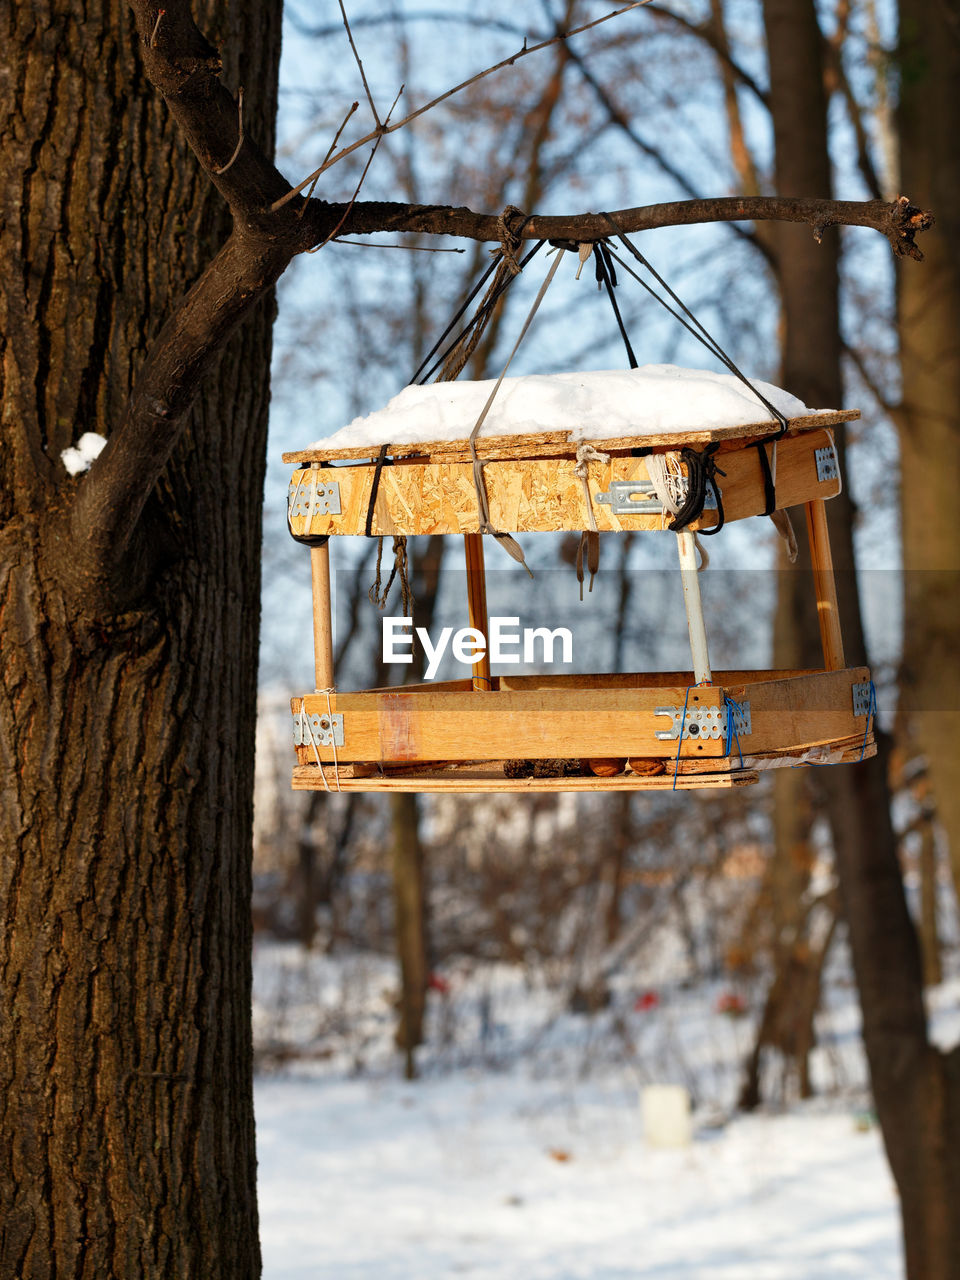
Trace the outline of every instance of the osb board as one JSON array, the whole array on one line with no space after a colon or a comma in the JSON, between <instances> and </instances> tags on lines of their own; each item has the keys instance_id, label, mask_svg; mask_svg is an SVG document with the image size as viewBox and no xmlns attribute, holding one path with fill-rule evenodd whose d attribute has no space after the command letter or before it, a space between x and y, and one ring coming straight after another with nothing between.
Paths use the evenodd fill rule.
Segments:
<instances>
[{"instance_id":1,"label":"osb board","mask_svg":"<svg viewBox=\"0 0 960 1280\"><path fill-rule=\"evenodd\" d=\"M483 692L431 692L331 693L331 711L344 716L344 745L337 748L338 760L404 762L502 759L505 755L525 759L676 755L676 741L657 739L657 732L671 728L670 718L654 714L657 705L683 706L687 687L663 687L652 689L586 690L580 689ZM723 755L722 739L685 740L681 755L712 757ZM720 704L719 690L690 691L688 706ZM326 695L307 695L302 701L308 714L327 714ZM306 765L314 758L312 746L296 747L299 763ZM333 747L319 747L322 761L333 761ZM291 709L297 715L302 699L292 699Z\"/></svg>"},{"instance_id":2,"label":"osb board","mask_svg":"<svg viewBox=\"0 0 960 1280\"><path fill-rule=\"evenodd\" d=\"M432 462L383 467L380 476L371 531L375 535L454 534L477 531L480 517L472 465L465 462ZM577 531L590 527L590 509L573 459L491 461L483 470L492 523L503 532ZM308 494L311 482L338 483L341 513L292 518L291 526L297 536L364 534L375 472L371 467L296 470L290 483ZM775 465L777 509L832 498L840 492L840 479L818 481L815 451L832 443L826 430L786 438L765 447ZM593 516L599 531L661 530L666 522L660 514L614 514L611 505L597 499L616 481L636 482L638 490L653 494L644 459L620 455L587 464ZM755 448L726 452L719 461L723 475L717 476L726 522L764 513L765 497L761 461ZM716 525L718 514L709 510L688 526L692 531Z\"/></svg>"},{"instance_id":3,"label":"osb board","mask_svg":"<svg viewBox=\"0 0 960 1280\"><path fill-rule=\"evenodd\" d=\"M394 775L389 774L360 777L341 775L339 790L347 791L461 792L465 793L510 792L576 792L652 790L669 791L674 789L674 774L647 777L625 774L611 777L508 778L492 767L482 769L408 772ZM676 776L676 790L741 787L757 783L759 776L756 771L738 770L731 773ZM326 768L326 785L316 764L294 767L292 781L293 790L338 790L333 768Z\"/></svg>"},{"instance_id":4,"label":"osb board","mask_svg":"<svg viewBox=\"0 0 960 1280\"><path fill-rule=\"evenodd\" d=\"M765 421L720 428L687 430L638 436L624 436L588 441L594 448L604 452L649 448L677 450L687 445L765 437L776 434L780 428L779 422ZM575 457L577 444L568 430L510 436L479 437L476 442L478 456L483 459L511 459L545 457ZM471 456L467 440L416 443L390 442L387 455L394 458L421 457L429 461L470 461ZM376 446L366 445L358 448L338 449L313 448L283 453L283 462L295 464L345 460L373 459L379 451ZM788 420L788 432L803 432L854 420L860 417L859 410L820 412Z\"/></svg>"}]
</instances>

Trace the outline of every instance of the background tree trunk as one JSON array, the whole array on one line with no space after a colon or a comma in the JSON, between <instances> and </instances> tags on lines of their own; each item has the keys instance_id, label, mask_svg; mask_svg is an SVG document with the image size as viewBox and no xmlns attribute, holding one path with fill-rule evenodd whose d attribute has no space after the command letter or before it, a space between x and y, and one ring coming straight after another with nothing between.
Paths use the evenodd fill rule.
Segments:
<instances>
[{"instance_id":1,"label":"background tree trunk","mask_svg":"<svg viewBox=\"0 0 960 1280\"><path fill-rule=\"evenodd\" d=\"M69 480L59 454L85 431L108 432L118 424L148 343L229 231L228 215L141 67L133 21L126 5L94 0L81 14L44 5L9 6L0 17L2 175L0 179L0 333L4 447L0 452L0 607L4 636L0 694L0 899L5 903L0 952L6 1003L0 1039L0 1274L12 1277L255 1277L258 1273L250 1013L250 840L259 591L259 537L272 317L264 306L226 347L153 496L144 522L157 566L131 551L113 602L91 617L53 573L56 510L82 480ZM228 83L248 86L246 130L266 152L272 151L280 29L280 1L208 3L197 14L225 44ZM224 519L224 492L237 512Z\"/></svg>"},{"instance_id":2,"label":"background tree trunk","mask_svg":"<svg viewBox=\"0 0 960 1280\"><path fill-rule=\"evenodd\" d=\"M917 936L908 912L898 861L886 778L887 744L882 734L877 758L854 767L817 770L831 820L839 878L863 1013L863 1032L876 1106L891 1167L900 1193L908 1276L913 1280L955 1280L960 1273L960 1220L956 1213L960 1168L954 1136L960 1112L960 1064L957 1052L944 1057L928 1044L922 995L922 977ZM777 182L781 194L789 194L800 183L825 195L830 191L821 37L812 0L764 0L770 67L770 100L774 124ZM794 228L777 228L784 316L784 385L811 405L839 405L841 388L835 232L826 233L822 247ZM848 662L862 662L865 654L853 562L852 509L847 490L829 504L834 559L840 572L841 613Z\"/></svg>"},{"instance_id":3,"label":"background tree trunk","mask_svg":"<svg viewBox=\"0 0 960 1280\"><path fill-rule=\"evenodd\" d=\"M960 628L960 552L952 506L960 489L960 153L956 144L960 127L960 4L955 0L900 0L900 101L899 120L901 180L918 199L928 200L938 220L925 245L926 262L920 271L898 271L902 404L897 415L900 438L905 627L901 685L902 709L910 737L926 755L939 818L947 837L955 888L960 891L960 670L955 658Z\"/></svg>"}]
</instances>

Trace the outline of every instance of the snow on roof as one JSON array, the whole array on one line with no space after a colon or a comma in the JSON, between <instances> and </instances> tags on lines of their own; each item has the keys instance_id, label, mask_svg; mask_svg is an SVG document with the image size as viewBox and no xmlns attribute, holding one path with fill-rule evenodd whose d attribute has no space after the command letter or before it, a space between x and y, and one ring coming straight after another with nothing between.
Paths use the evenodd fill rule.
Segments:
<instances>
[{"instance_id":1,"label":"snow on roof","mask_svg":"<svg viewBox=\"0 0 960 1280\"><path fill-rule=\"evenodd\" d=\"M757 395L734 376L663 364L628 370L531 375L504 379L479 434L484 437L522 435L550 431L569 430L572 440L606 439L737 426L766 421L772 417ZM383 408L355 420L332 435L307 447L322 449L353 449L392 442L398 444L460 440L469 436L495 384L495 380L436 383L406 387ZM790 419L812 413L799 399L767 383L752 379L752 385Z\"/></svg>"}]
</instances>

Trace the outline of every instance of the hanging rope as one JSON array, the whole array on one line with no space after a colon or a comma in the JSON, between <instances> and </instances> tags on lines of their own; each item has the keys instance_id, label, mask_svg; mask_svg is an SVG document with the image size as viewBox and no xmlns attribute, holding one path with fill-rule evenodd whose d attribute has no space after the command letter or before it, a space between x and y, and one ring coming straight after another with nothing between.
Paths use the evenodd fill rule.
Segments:
<instances>
[{"instance_id":1,"label":"hanging rope","mask_svg":"<svg viewBox=\"0 0 960 1280\"><path fill-rule=\"evenodd\" d=\"M457 378L475 351L506 290L546 241L540 239L521 261L518 254L523 243L522 233L530 217L509 204L498 218L499 245L490 263L414 374L411 383L423 385L435 375L435 382L453 381ZM405 615L411 616L414 600L408 577L406 537L396 535L393 540L394 566L384 588L381 577L383 538L379 541L375 582L369 593L371 600L383 609L395 577L400 577L402 601ZM520 547L513 538L494 529L489 520L489 510L480 462L471 437L471 453L474 465L474 479L481 515L481 531L493 534L511 555L527 568ZM365 533L372 537L372 526L382 467L389 464L387 456L388 445L384 443L379 452L367 510ZM474 316L447 346L443 345L492 274L493 278ZM481 423L489 406L489 402L481 416Z\"/></svg>"},{"instance_id":2,"label":"hanging rope","mask_svg":"<svg viewBox=\"0 0 960 1280\"><path fill-rule=\"evenodd\" d=\"M483 473L484 464L478 456L476 442L480 430L492 406L514 357L559 267L563 254L563 249L557 249L556 254L512 349L469 436L468 441L473 467L473 476L480 516L478 532L493 535L508 553L533 576L526 564L521 547L510 535L497 530L490 520L489 504Z\"/></svg>"},{"instance_id":3,"label":"hanging rope","mask_svg":"<svg viewBox=\"0 0 960 1280\"><path fill-rule=\"evenodd\" d=\"M371 602L381 610L385 608L389 594L395 579L399 576L401 592L401 605L404 617L412 617L414 598L409 580L407 546L406 536L393 536L393 553L394 561L386 585L381 587L383 540L382 535L378 540L378 548L374 584L369 588L368 596Z\"/></svg>"},{"instance_id":4,"label":"hanging rope","mask_svg":"<svg viewBox=\"0 0 960 1280\"><path fill-rule=\"evenodd\" d=\"M520 210L508 204L498 219L498 232L500 243L493 261L417 371L412 381L426 383L436 373L435 381L451 381L457 378L476 349L504 293L545 242L540 239L521 262L517 257L522 244L522 232L530 218ZM495 275L487 292L473 317L453 341L438 357L430 367L425 369L492 271Z\"/></svg>"},{"instance_id":5,"label":"hanging rope","mask_svg":"<svg viewBox=\"0 0 960 1280\"><path fill-rule=\"evenodd\" d=\"M674 308L607 245L607 254L615 260L698 341L756 396L774 420L779 423L779 429L773 437L773 469L766 451L766 441L759 441L754 444L760 458L765 499L764 514L770 516L777 508L775 474L777 440L785 434L788 428L788 418L751 382L692 312L682 301L665 280L632 243L609 213L603 213L605 217L626 249L651 275L674 303ZM719 532L719 526L711 531Z\"/></svg>"},{"instance_id":6,"label":"hanging rope","mask_svg":"<svg viewBox=\"0 0 960 1280\"><path fill-rule=\"evenodd\" d=\"M589 525L589 529L582 532L576 558L576 571L580 593L580 600L583 601L584 565L585 557L589 576L589 591L592 592L595 577L599 567L599 532L597 527L589 481L589 463L595 461L604 464L609 463L610 455L597 450L587 442L582 442L577 446L575 474L581 480Z\"/></svg>"},{"instance_id":7,"label":"hanging rope","mask_svg":"<svg viewBox=\"0 0 960 1280\"><path fill-rule=\"evenodd\" d=\"M626 351L630 369L638 368L638 362L634 353L614 292L617 281L610 253L604 241L598 241L594 246L595 270L598 287L603 286L606 290Z\"/></svg>"}]
</instances>

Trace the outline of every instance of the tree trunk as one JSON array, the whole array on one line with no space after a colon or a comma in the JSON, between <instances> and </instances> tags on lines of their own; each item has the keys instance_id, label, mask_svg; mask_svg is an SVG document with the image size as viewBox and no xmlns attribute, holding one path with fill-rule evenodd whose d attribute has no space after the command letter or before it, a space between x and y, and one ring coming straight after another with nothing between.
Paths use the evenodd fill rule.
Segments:
<instances>
[{"instance_id":1,"label":"tree trunk","mask_svg":"<svg viewBox=\"0 0 960 1280\"><path fill-rule=\"evenodd\" d=\"M42 5L12 6L0 18L2 176L0 180L0 332L4 446L0 454L0 610L4 637L0 692L2 973L5 1012L0 1037L0 1274L23 1279L196 1276L235 1280L258 1275L250 1008L250 858L262 477L265 447L271 315L263 307L227 346L149 505L147 542L165 551L159 569L132 550L111 606L90 610L57 576L57 510L84 479L69 479L59 455L85 431L109 432L118 423L148 342L229 230L226 212L142 71L132 18L124 5L96 0L79 16ZM270 151L279 51L279 3L203 5L240 59L224 73L231 83L251 85L245 127ZM241 516L224 520L221 495L229 493Z\"/></svg>"},{"instance_id":2,"label":"tree trunk","mask_svg":"<svg viewBox=\"0 0 960 1280\"><path fill-rule=\"evenodd\" d=\"M924 987L937 986L942 980L942 971L938 919L938 876L936 830L932 816L924 814L920 829L919 871L920 883L920 932Z\"/></svg>"},{"instance_id":3,"label":"tree trunk","mask_svg":"<svg viewBox=\"0 0 960 1280\"><path fill-rule=\"evenodd\" d=\"M401 987L400 1014L397 1031L397 1044L404 1053L406 1078L412 1079L416 1077L415 1049L422 1043L428 978L424 857L419 835L419 811L416 794L399 792L390 797L391 824L393 843L393 877L396 945L400 967Z\"/></svg>"},{"instance_id":4,"label":"tree trunk","mask_svg":"<svg viewBox=\"0 0 960 1280\"><path fill-rule=\"evenodd\" d=\"M856 766L817 770L816 777L826 801L833 834L839 879L863 1014L863 1034L877 1110L890 1163L900 1194L909 1280L955 1280L960 1274L960 1216L955 1212L960 1184L960 1159L955 1138L960 1111L960 1062L956 1053L942 1056L927 1042L918 941L906 904L890 813L886 742L881 734L877 758ZM787 195L802 181L826 195L830 188L820 35L813 0L764 0L779 189ZM795 228L781 228L778 249L784 305L785 385L811 405L839 405L840 385L836 253L828 234L819 248L802 233L792 245ZM834 560L841 574L841 611L848 662L862 662L864 649L853 563L852 509L846 492L829 504Z\"/></svg>"},{"instance_id":5,"label":"tree trunk","mask_svg":"<svg viewBox=\"0 0 960 1280\"><path fill-rule=\"evenodd\" d=\"M429 940L427 866L419 831L420 810L417 796L411 792L391 795L392 866L395 912L395 937L401 982L400 1014L397 1031L397 1044L404 1053L406 1078L413 1079L416 1075L415 1050L423 1041L429 971ZM432 536L421 542L413 561L413 581L417 624L429 632L432 626L444 549L443 537ZM422 678L422 654L418 642L412 665L403 669L408 679Z\"/></svg>"},{"instance_id":6,"label":"tree trunk","mask_svg":"<svg viewBox=\"0 0 960 1280\"><path fill-rule=\"evenodd\" d=\"M938 220L925 247L926 261L921 269L898 272L902 399L898 420L901 454L901 500L904 573L904 649L901 676L902 708L910 734L926 754L938 815L948 840L954 884L960 895L960 668L955 660L960 626L960 552L952 508L960 488L960 158L957 141L960 124L960 41L958 0L901 0L900 95L899 115L901 179L915 195L929 200Z\"/></svg>"}]
</instances>

